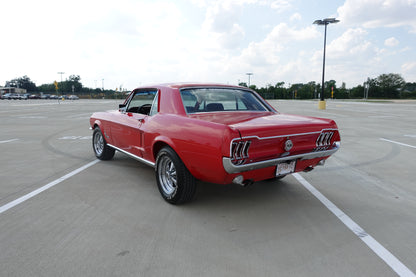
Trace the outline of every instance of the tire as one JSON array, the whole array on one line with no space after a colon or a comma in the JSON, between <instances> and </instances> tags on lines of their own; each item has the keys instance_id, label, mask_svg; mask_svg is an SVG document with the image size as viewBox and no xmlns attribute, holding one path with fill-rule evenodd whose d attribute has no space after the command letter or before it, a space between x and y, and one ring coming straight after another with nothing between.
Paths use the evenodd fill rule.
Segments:
<instances>
[{"instance_id":1,"label":"tire","mask_svg":"<svg viewBox=\"0 0 416 277\"><path fill-rule=\"evenodd\" d=\"M196 181L192 174L188 170L174 150L169 147L164 147L159 152L156 159L156 163L155 172L158 188L164 200L171 204L180 204L190 202L194 197L196 190Z\"/></svg>"},{"instance_id":2,"label":"tire","mask_svg":"<svg viewBox=\"0 0 416 277\"><path fill-rule=\"evenodd\" d=\"M99 127L95 127L93 133L92 140L92 144L95 155L98 159L103 160L108 160L112 159L115 153L115 149L112 148L108 146L102 133Z\"/></svg>"}]
</instances>

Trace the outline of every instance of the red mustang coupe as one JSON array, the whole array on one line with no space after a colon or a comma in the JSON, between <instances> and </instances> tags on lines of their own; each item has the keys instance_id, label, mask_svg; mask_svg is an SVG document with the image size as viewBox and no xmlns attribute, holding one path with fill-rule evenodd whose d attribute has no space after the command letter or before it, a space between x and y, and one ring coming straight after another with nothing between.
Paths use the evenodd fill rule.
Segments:
<instances>
[{"instance_id":1,"label":"red mustang coupe","mask_svg":"<svg viewBox=\"0 0 416 277\"><path fill-rule=\"evenodd\" d=\"M189 201L193 198L196 188L196 179L208 182L222 184L236 183L244 186L257 181L274 178L278 179L295 172L312 170L315 166L324 164L325 160L340 148L340 135L334 120L284 114L278 112L255 92L244 87L214 84L163 84L134 89L118 110L94 113L89 120L93 133L92 144L96 157L105 161L112 158L116 150L128 155L155 168L157 184L163 198L169 203L177 204Z\"/></svg>"}]
</instances>

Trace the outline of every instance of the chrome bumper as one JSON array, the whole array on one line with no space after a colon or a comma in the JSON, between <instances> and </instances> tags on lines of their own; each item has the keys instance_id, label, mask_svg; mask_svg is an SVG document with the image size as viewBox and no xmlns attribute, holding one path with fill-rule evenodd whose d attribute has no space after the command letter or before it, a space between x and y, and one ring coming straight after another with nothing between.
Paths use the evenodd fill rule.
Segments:
<instances>
[{"instance_id":1,"label":"chrome bumper","mask_svg":"<svg viewBox=\"0 0 416 277\"><path fill-rule=\"evenodd\" d=\"M302 160L307 160L312 159L329 156L333 154L340 149L340 142L336 142L334 147L332 149L328 150L313 152L308 153L289 156L263 161L253 163L238 165L233 164L230 158L226 157L223 157L223 166L226 172L231 174L236 173L264 168L272 166L276 166L278 164L286 161L299 159Z\"/></svg>"}]
</instances>

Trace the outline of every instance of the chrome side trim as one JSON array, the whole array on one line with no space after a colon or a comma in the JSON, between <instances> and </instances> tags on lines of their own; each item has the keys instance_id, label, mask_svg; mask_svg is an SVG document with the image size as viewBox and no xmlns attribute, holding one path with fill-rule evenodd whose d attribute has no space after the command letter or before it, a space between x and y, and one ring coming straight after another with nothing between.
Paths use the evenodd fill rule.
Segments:
<instances>
[{"instance_id":1,"label":"chrome side trim","mask_svg":"<svg viewBox=\"0 0 416 277\"><path fill-rule=\"evenodd\" d=\"M153 167L155 167L155 163L152 162L138 156L126 151L119 148L113 145L109 144L106 144L109 146L120 152L121 152L147 165Z\"/></svg>"},{"instance_id":2,"label":"chrome side trim","mask_svg":"<svg viewBox=\"0 0 416 277\"><path fill-rule=\"evenodd\" d=\"M274 166L282 162L298 159L305 160L329 156L333 154L340 149L340 142L336 142L334 148L327 150L307 153L289 156L263 161L252 163L240 165L236 165L231 162L231 158L223 157L223 166L226 172L231 174L236 173L258 169L267 167Z\"/></svg>"}]
</instances>

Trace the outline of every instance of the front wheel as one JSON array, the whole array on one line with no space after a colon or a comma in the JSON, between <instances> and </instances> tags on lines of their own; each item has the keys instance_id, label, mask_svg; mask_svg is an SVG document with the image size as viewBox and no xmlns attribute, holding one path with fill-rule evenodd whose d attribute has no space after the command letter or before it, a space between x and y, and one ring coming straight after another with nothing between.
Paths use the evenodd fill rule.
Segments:
<instances>
[{"instance_id":1,"label":"front wheel","mask_svg":"<svg viewBox=\"0 0 416 277\"><path fill-rule=\"evenodd\" d=\"M95 127L94 130L92 138L92 144L94 152L97 158L101 160L108 160L112 159L115 153L115 149L112 148L108 146L99 127Z\"/></svg>"},{"instance_id":2,"label":"front wheel","mask_svg":"<svg viewBox=\"0 0 416 277\"><path fill-rule=\"evenodd\" d=\"M158 188L163 198L168 202L172 204L179 204L191 201L195 195L196 189L196 180L189 171L171 147L164 147L159 152L157 156L155 170Z\"/></svg>"}]
</instances>

